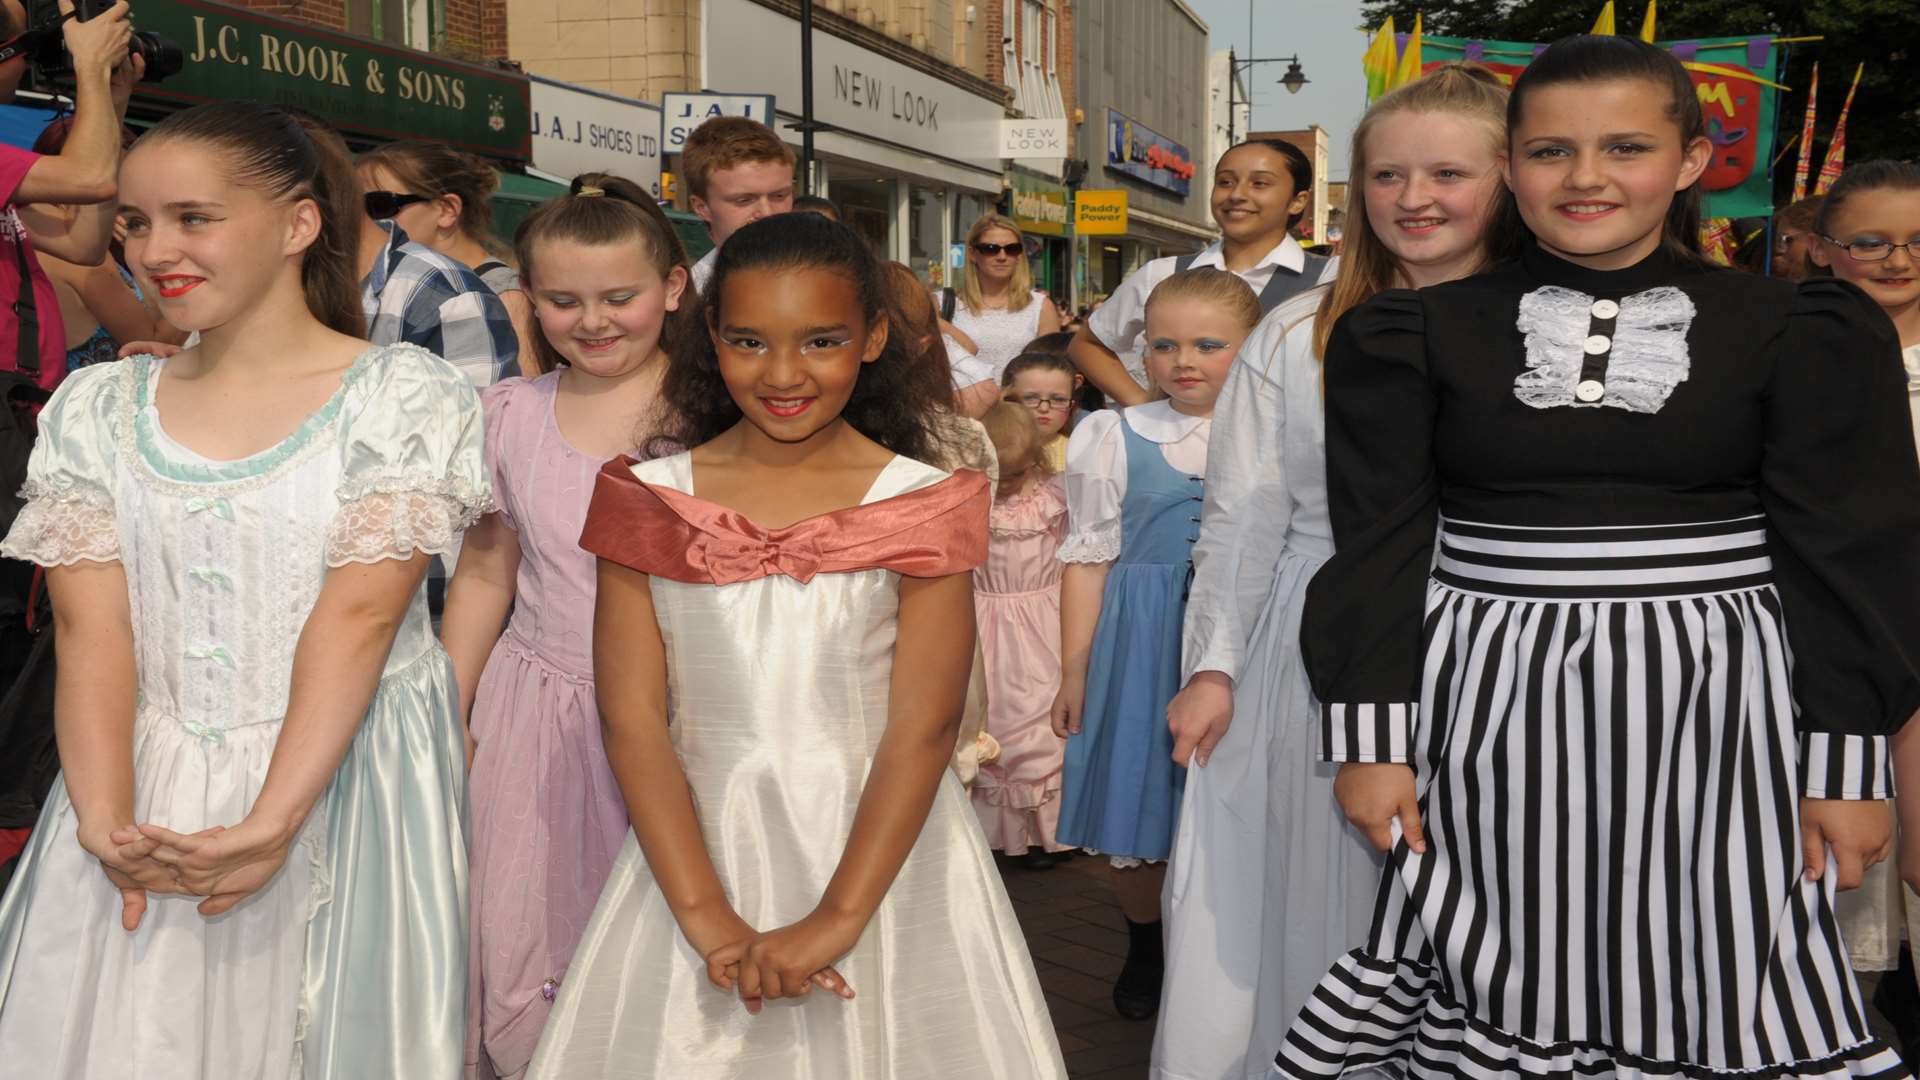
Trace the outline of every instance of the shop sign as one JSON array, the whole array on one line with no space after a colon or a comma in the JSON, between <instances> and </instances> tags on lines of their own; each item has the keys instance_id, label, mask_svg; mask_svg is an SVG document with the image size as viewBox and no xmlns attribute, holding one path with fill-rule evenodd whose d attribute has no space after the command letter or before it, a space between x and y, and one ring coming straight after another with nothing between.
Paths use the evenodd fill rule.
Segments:
<instances>
[{"instance_id":1,"label":"shop sign","mask_svg":"<svg viewBox=\"0 0 1920 1080\"><path fill-rule=\"evenodd\" d=\"M1190 153L1185 146L1150 129L1117 110L1108 109L1107 168L1184 197L1189 193L1191 180L1196 170Z\"/></svg>"},{"instance_id":2,"label":"shop sign","mask_svg":"<svg viewBox=\"0 0 1920 1080\"><path fill-rule=\"evenodd\" d=\"M1128 192L1123 189L1111 190L1081 190L1076 193L1074 229L1079 235L1124 235L1128 229Z\"/></svg>"},{"instance_id":3,"label":"shop sign","mask_svg":"<svg viewBox=\"0 0 1920 1080\"><path fill-rule=\"evenodd\" d=\"M1063 118L1045 119L1010 119L1001 121L1000 136L1000 157L1005 158L1032 159L1059 159L1067 156L1068 142L1068 122Z\"/></svg>"},{"instance_id":4,"label":"shop sign","mask_svg":"<svg viewBox=\"0 0 1920 1080\"><path fill-rule=\"evenodd\" d=\"M775 124L775 98L772 94L750 93L735 94L670 92L663 95L661 138L667 152L679 154L691 132L707 120L720 116L738 116L770 125Z\"/></svg>"},{"instance_id":5,"label":"shop sign","mask_svg":"<svg viewBox=\"0 0 1920 1080\"><path fill-rule=\"evenodd\" d=\"M537 169L562 179L593 171L613 173L635 182L658 199L662 197L660 131L662 111L658 106L535 77L531 81L531 161Z\"/></svg>"},{"instance_id":6,"label":"shop sign","mask_svg":"<svg viewBox=\"0 0 1920 1080\"><path fill-rule=\"evenodd\" d=\"M529 151L529 89L525 76L327 30L205 0L139 0L139 29L158 33L183 47L184 70L161 83L140 85L136 91L143 99L180 106L239 99L298 107L325 118L347 132L384 139L434 138L470 152L525 161Z\"/></svg>"},{"instance_id":7,"label":"shop sign","mask_svg":"<svg viewBox=\"0 0 1920 1080\"><path fill-rule=\"evenodd\" d=\"M876 140L1000 171L999 134L1006 110L999 100L985 97L815 27L812 43L814 117L852 136ZM754 0L707 0L703 20L704 85L714 91L772 90L791 112L801 97L799 21Z\"/></svg>"},{"instance_id":8,"label":"shop sign","mask_svg":"<svg viewBox=\"0 0 1920 1080\"><path fill-rule=\"evenodd\" d=\"M1011 216L1024 232L1054 236L1066 236L1071 219L1068 190L1058 185L1017 173L1012 176L1011 203Z\"/></svg>"}]
</instances>

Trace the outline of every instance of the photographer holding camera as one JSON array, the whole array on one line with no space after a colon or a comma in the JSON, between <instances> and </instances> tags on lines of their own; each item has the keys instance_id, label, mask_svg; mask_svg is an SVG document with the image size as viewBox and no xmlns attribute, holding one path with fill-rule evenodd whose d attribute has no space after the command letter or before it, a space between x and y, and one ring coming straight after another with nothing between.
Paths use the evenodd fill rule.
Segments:
<instances>
[{"instance_id":1,"label":"photographer holding camera","mask_svg":"<svg viewBox=\"0 0 1920 1080\"><path fill-rule=\"evenodd\" d=\"M93 266L103 258L111 237L122 124L132 87L145 71L140 55L130 55L131 27L125 0L84 21L74 18L71 0L60 0L61 32L73 65L75 113L68 139L60 154L47 157L0 144L0 193L6 205L0 211L0 369L33 374L39 386L50 391L65 373L65 337L54 288L32 255L36 249L74 263ZM22 39L31 37L21 0L0 0L0 18L7 43L0 46L0 102L11 101L29 65ZM15 208L34 203L83 205L81 212L67 217Z\"/></svg>"}]
</instances>

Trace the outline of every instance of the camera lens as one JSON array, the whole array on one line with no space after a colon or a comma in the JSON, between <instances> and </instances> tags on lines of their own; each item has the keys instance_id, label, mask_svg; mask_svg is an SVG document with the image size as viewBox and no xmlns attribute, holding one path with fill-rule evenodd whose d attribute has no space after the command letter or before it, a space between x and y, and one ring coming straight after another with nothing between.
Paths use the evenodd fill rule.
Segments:
<instances>
[{"instance_id":1,"label":"camera lens","mask_svg":"<svg viewBox=\"0 0 1920 1080\"><path fill-rule=\"evenodd\" d=\"M141 55L146 65L142 82L158 82L177 74L183 69L185 61L184 53L180 46L156 33L149 31L137 31L133 34L130 50Z\"/></svg>"}]
</instances>

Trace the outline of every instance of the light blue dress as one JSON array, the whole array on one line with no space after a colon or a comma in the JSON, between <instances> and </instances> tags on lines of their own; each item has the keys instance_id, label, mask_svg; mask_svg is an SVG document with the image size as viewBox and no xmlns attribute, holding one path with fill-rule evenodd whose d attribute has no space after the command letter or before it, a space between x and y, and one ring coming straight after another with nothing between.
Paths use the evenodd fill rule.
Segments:
<instances>
[{"instance_id":1,"label":"light blue dress","mask_svg":"<svg viewBox=\"0 0 1920 1080\"><path fill-rule=\"evenodd\" d=\"M1084 496L1093 455L1069 448L1070 535L1059 556L1065 562L1111 561L1090 654L1080 733L1067 740L1058 841L1123 859L1166 860L1187 771L1171 761L1172 740L1165 717L1166 707L1180 687L1183 618L1203 500L1203 477L1174 468L1159 445L1135 428L1175 413L1162 401L1113 414L1094 414L1073 434L1074 442L1100 439L1117 426L1124 450L1117 553L1090 539L1101 527L1087 520L1089 501Z\"/></svg>"},{"instance_id":2,"label":"light blue dress","mask_svg":"<svg viewBox=\"0 0 1920 1080\"><path fill-rule=\"evenodd\" d=\"M35 1080L212 1077L456 1078L461 1070L466 956L466 856L462 822L464 751L450 662L431 633L422 589L413 598L357 735L275 879L229 913L207 920L190 897L155 895L137 932L121 929L119 895L76 839L77 818L63 783L56 784L0 913L0 1062ZM43 413L22 511L0 552L46 565L118 561L128 580L139 694L133 736L134 817L184 832L240 822L260 792L289 699L294 651L330 567L445 551L489 501L478 396L455 369L417 346L369 348L344 375L338 392L280 445L240 461L210 461L169 438L151 404L161 362L146 356L74 372ZM69 671L87 658L61 656Z\"/></svg>"}]
</instances>

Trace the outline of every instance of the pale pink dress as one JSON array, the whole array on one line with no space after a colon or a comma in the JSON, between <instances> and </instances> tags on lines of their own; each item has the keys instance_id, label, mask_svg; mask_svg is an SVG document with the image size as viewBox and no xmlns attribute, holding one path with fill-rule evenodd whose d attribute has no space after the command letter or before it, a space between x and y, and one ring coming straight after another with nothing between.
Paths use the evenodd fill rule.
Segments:
<instances>
[{"instance_id":1,"label":"pale pink dress","mask_svg":"<svg viewBox=\"0 0 1920 1080\"><path fill-rule=\"evenodd\" d=\"M521 554L512 618L489 658L470 719L478 747L470 776L471 928L468 1011L468 1074L485 1079L522 1070L531 1059L554 998L629 828L624 802L606 759L594 693L591 646L598 560L578 545L601 458L580 453L566 442L553 416L558 374L508 379L483 392L487 450L498 513L518 537Z\"/></svg>"},{"instance_id":2,"label":"pale pink dress","mask_svg":"<svg viewBox=\"0 0 1920 1080\"><path fill-rule=\"evenodd\" d=\"M1024 493L993 503L988 561L973 573L978 631L984 653L988 693L987 731L1001 744L1000 758L982 766L971 797L991 848L1017 855L1037 846L1053 852L1064 848L1055 841L1065 743L1052 733L1048 716L1061 680L1060 591L1063 567L1055 556L1066 532L1066 501L1060 479L1049 476Z\"/></svg>"}]
</instances>

